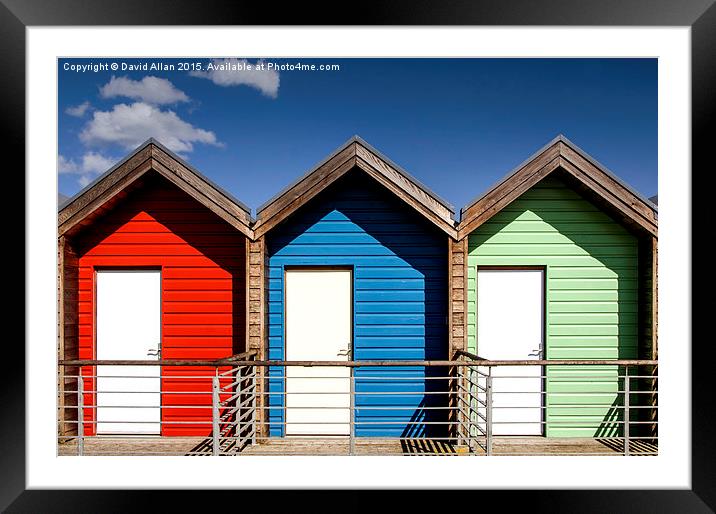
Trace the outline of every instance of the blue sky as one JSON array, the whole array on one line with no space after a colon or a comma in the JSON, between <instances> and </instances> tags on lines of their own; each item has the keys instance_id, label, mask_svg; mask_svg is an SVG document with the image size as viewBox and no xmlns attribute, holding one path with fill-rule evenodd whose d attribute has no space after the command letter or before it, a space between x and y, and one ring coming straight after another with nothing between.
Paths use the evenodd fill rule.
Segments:
<instances>
[{"instance_id":1,"label":"blue sky","mask_svg":"<svg viewBox=\"0 0 716 514\"><path fill-rule=\"evenodd\" d=\"M561 132L645 196L657 195L657 59L264 59L264 70L255 70L257 59L189 59L60 59L58 65L59 192L70 196L152 135L254 210L354 135L360 136L459 209ZM269 64L339 65L340 70L310 71L269 68ZM120 64L174 65L175 70L123 70ZM106 69L77 71L65 68L104 63ZM201 68L180 70L180 63L197 63ZM252 70L234 68L252 64ZM109 64L119 64L115 72Z\"/></svg>"}]
</instances>

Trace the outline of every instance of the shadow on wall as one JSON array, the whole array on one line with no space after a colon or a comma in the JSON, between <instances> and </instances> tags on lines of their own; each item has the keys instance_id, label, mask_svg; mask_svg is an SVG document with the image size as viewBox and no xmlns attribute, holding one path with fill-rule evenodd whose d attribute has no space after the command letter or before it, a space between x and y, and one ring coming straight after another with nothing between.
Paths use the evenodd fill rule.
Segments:
<instances>
[{"instance_id":1,"label":"shadow on wall","mask_svg":"<svg viewBox=\"0 0 716 514\"><path fill-rule=\"evenodd\" d=\"M311 254L303 258L293 256L289 259L291 264L350 264L355 266L355 288L365 302L358 300L354 320L355 360L427 360L447 358L447 236L362 171L353 170L328 187L273 232L268 240L268 250L271 257L291 252L286 248L307 240L306 233L310 231ZM357 369L357 420L377 424L358 426L357 435L411 435L432 433L445 427L429 424L446 420L446 411L426 408L447 405L447 398L434 393L446 391L447 383L434 378L447 375L447 370L432 368L374 368ZM396 340L403 330L418 341L410 348ZM360 392L411 392L410 396L360 394ZM378 299L385 307L382 312L364 309L370 305L378 305ZM401 376L409 380L391 380L386 374ZM401 295L422 300L401 301ZM345 250L347 244L356 249L352 253ZM368 378L386 376L385 380L368 380ZM319 232L314 229L320 224L324 225ZM396 410L381 410L390 405ZM416 286L418 275L421 282Z\"/></svg>"},{"instance_id":2,"label":"shadow on wall","mask_svg":"<svg viewBox=\"0 0 716 514\"><path fill-rule=\"evenodd\" d=\"M616 281L616 288L611 288L616 294L615 311L608 313L614 316L615 322L603 324L614 329L604 339L616 338L617 346L608 358L633 359L637 357L638 326L637 309L638 299L637 238L618 222L609 217L598 208L599 212L584 212L575 204L574 209L552 206L548 203L542 203L543 198L529 196L533 189L521 198L529 206L524 209L502 210L487 223L509 224L529 210L568 242L582 250L581 255L588 256L599 266L609 270ZM608 366L615 371L606 382L597 382L596 386L585 381L576 385L576 392L590 393L590 387L597 387L596 392L612 391L604 393L612 398L597 404L589 404L607 410L601 422L590 419L581 426L588 431L594 430L594 436L617 435L617 430L622 424L617 422L618 402L622 401L621 396L614 392L618 374L623 374L623 369L617 370L617 366ZM569 191L563 198L568 203L580 200L594 204L576 192L560 178L553 176L541 183L546 186L554 186L554 191ZM493 230L481 234L479 228L470 239L471 248L481 245L495 235ZM550 268L558 266L550 262L557 253L552 250L535 249L535 255L544 255L544 262L537 263L530 259L529 264L547 264ZM587 290L598 285L580 285L579 275L574 275L573 288ZM555 358L550 350L555 351L547 337L547 358ZM594 358L596 353L586 353L582 357L575 354L573 358ZM551 421L547 426L559 430L559 421ZM546 388L548 399L552 383L548 378ZM598 290L594 292L597 296L607 294ZM550 367L548 375L558 368ZM535 238L534 246L542 245ZM553 279L547 278L549 288ZM594 297L597 302L605 297Z\"/></svg>"},{"instance_id":3,"label":"shadow on wall","mask_svg":"<svg viewBox=\"0 0 716 514\"><path fill-rule=\"evenodd\" d=\"M236 251L230 247L245 248L245 237L234 228L157 174L150 172L143 180L142 187L129 193L120 206L103 215L100 223L96 223L91 230L80 234L78 253L81 257L135 218L144 213L152 220L163 226L188 245L231 275L231 299L232 353L244 352L245 340L244 276L245 272L244 251ZM128 244L161 246L152 241L150 233L126 232L127 237L132 237ZM170 254L157 251L146 261L153 260L159 265L164 265ZM211 287L201 288L211 292ZM130 268L133 266L116 266Z\"/></svg>"},{"instance_id":4,"label":"shadow on wall","mask_svg":"<svg viewBox=\"0 0 716 514\"><path fill-rule=\"evenodd\" d=\"M114 267L130 269L138 264L163 267L162 288L162 359L214 359L245 351L245 289L244 274L245 236L160 176L151 172L142 179L141 187L129 192L118 207L111 209L78 238L80 257L94 250L105 240L114 237L114 241L101 252ZM164 367L161 391L206 391L206 396L174 394L163 396L162 435L201 435L211 432L204 421L207 410L186 408L192 405L211 405L211 380L186 377L211 372L213 367ZM218 275L206 270L217 269L195 259L203 256L230 275L230 307L225 306L229 301L216 279ZM221 298L225 303L212 312L208 300L216 301ZM168 286L174 298L167 301ZM222 336L212 338L212 329ZM185 242L191 249L178 247ZM228 323L230 327L230 335L224 328ZM117 231L124 228L118 241ZM195 425L186 421L202 421ZM227 335L231 346L227 347Z\"/></svg>"}]
</instances>

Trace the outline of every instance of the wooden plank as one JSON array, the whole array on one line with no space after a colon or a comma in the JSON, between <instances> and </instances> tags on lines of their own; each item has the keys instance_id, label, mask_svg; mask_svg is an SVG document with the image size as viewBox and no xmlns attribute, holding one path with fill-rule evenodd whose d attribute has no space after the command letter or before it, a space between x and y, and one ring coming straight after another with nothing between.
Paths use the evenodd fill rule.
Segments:
<instances>
[{"instance_id":1,"label":"wooden plank","mask_svg":"<svg viewBox=\"0 0 716 514\"><path fill-rule=\"evenodd\" d=\"M597 194L624 218L632 221L652 235L656 236L657 230L656 221L643 216L640 212L636 211L634 207L640 200L631 194L631 199L625 197L624 192L629 193L624 188L615 183L615 187L621 187L620 195L614 194L614 190L605 187L600 181L602 177L595 177L584 172L562 157L559 161L559 167L567 172Z\"/></svg>"},{"instance_id":2,"label":"wooden plank","mask_svg":"<svg viewBox=\"0 0 716 514\"><path fill-rule=\"evenodd\" d=\"M140 150L93 187L64 208L58 215L58 225L62 225L75 216L80 214L79 218L84 217L84 213L91 204L96 203L97 198L102 198L106 196L108 191L116 189L116 185L124 179L129 173L146 164L151 156L150 144Z\"/></svg>"},{"instance_id":3,"label":"wooden plank","mask_svg":"<svg viewBox=\"0 0 716 514\"><path fill-rule=\"evenodd\" d=\"M462 233L468 234L478 226L474 224L475 219L479 217L484 217L485 211L489 209L501 198L508 198L507 204L518 195L520 190L526 190L526 188L520 189L520 185L530 179L531 175L543 169L546 165L554 160L558 157L558 149L556 145L552 145L496 186L476 202L469 206L462 212L459 230L458 239L462 239Z\"/></svg>"},{"instance_id":4,"label":"wooden plank","mask_svg":"<svg viewBox=\"0 0 716 514\"><path fill-rule=\"evenodd\" d=\"M58 218L58 231L61 236L73 228L85 226L90 215L98 215L104 211L109 200L117 200L123 197L125 189L150 169L154 169L177 186L249 237L254 237L250 227L251 215L222 192L214 187L195 172L186 167L156 145L150 143L139 151L59 213Z\"/></svg>"},{"instance_id":5,"label":"wooden plank","mask_svg":"<svg viewBox=\"0 0 716 514\"><path fill-rule=\"evenodd\" d=\"M118 192L129 186L151 168L151 160L149 158L133 168L129 169L121 176L112 174L88 191L58 214L58 235L63 235L77 226L83 226L89 223L88 217L93 214L100 214L99 209L108 201L116 196ZM117 179L109 181L110 177ZM119 172L119 168L115 172Z\"/></svg>"},{"instance_id":6,"label":"wooden plank","mask_svg":"<svg viewBox=\"0 0 716 514\"><path fill-rule=\"evenodd\" d=\"M652 224L656 224L657 220L656 214L652 208L647 205L621 184L581 155L567 144L560 142L560 156L567 160L577 168L584 176L588 177L597 184L608 194L617 198L645 220Z\"/></svg>"},{"instance_id":7,"label":"wooden plank","mask_svg":"<svg viewBox=\"0 0 716 514\"><path fill-rule=\"evenodd\" d=\"M212 450L210 437L165 437L161 438L127 437L87 437L84 442L85 455L166 455L211 456ZM493 455L583 455L618 456L623 455L623 445L622 441L594 438L498 437L493 438ZM465 446L459 446L453 442L426 438L357 438L355 442L355 454L365 456L384 456L439 455L449 456L470 455ZM240 455L292 456L311 455L329 456L348 455L349 443L348 439L306 438L271 438L259 438L258 444L246 447ZM633 455L656 455L659 450L657 445L632 440ZM59 445L58 452L61 456L77 455L77 440L71 440ZM475 454L484 456L486 452L478 447Z\"/></svg>"},{"instance_id":8,"label":"wooden plank","mask_svg":"<svg viewBox=\"0 0 716 514\"><path fill-rule=\"evenodd\" d=\"M223 201L219 202L220 197L216 192L200 190L189 182L157 160L152 160L152 168L178 187L249 238L253 238L253 232L246 221L247 217L244 211L236 207L231 207L227 210ZM192 175L186 174L186 179Z\"/></svg>"},{"instance_id":9,"label":"wooden plank","mask_svg":"<svg viewBox=\"0 0 716 514\"><path fill-rule=\"evenodd\" d=\"M354 161L355 155L355 145L351 144L317 168L287 191L273 201L263 209L257 213L259 219L257 225L263 220L268 220L291 205L295 205L295 201L299 199L307 192L315 187L338 169L345 165L345 163Z\"/></svg>"},{"instance_id":10,"label":"wooden plank","mask_svg":"<svg viewBox=\"0 0 716 514\"><path fill-rule=\"evenodd\" d=\"M58 342L57 351L58 359L68 359L77 358L79 349L77 328L78 320L78 292L77 281L79 276L78 269L78 258L66 236L60 236L58 240ZM71 393L65 394L67 380L63 377L68 373L64 366L58 366L57 384L58 388L58 421L60 425L59 435L76 434L76 426L66 423L77 419L77 412L72 409L66 409L68 402L68 396L76 396ZM73 403L71 398L69 404Z\"/></svg>"},{"instance_id":11,"label":"wooden plank","mask_svg":"<svg viewBox=\"0 0 716 514\"><path fill-rule=\"evenodd\" d=\"M248 226L251 222L251 216L240 206L195 173L167 154L159 147L152 145L152 156L155 161L161 163L165 169L172 173L183 182L189 185L195 190L201 193L207 198L246 225Z\"/></svg>"},{"instance_id":12,"label":"wooden plank","mask_svg":"<svg viewBox=\"0 0 716 514\"><path fill-rule=\"evenodd\" d=\"M248 242L248 257L247 262L248 290L247 347L256 352L259 359L264 359L267 351L267 337L266 332L268 325L267 321L266 296L266 258L265 236ZM259 434L264 434L268 429L268 425L265 421L266 412L264 407L266 399L263 393L266 389L264 368L259 368L257 378L257 406L258 410L256 414Z\"/></svg>"},{"instance_id":13,"label":"wooden plank","mask_svg":"<svg viewBox=\"0 0 716 514\"><path fill-rule=\"evenodd\" d=\"M299 208L304 205L332 183L342 176L355 166L355 157L350 156L334 168L321 168L312 174L312 180L298 190L293 189L276 201L277 205L272 204L258 214L258 219L253 228L254 232L254 238L257 239L265 234L274 227L289 216Z\"/></svg>"},{"instance_id":14,"label":"wooden plank","mask_svg":"<svg viewBox=\"0 0 716 514\"><path fill-rule=\"evenodd\" d=\"M401 190L434 214L452 226L452 212L439 201L399 171L359 143L356 143L356 157L364 163L376 171Z\"/></svg>"},{"instance_id":15,"label":"wooden plank","mask_svg":"<svg viewBox=\"0 0 716 514\"><path fill-rule=\"evenodd\" d=\"M209 360L163 360L155 361L133 360L105 360L80 359L76 360L61 360L59 365L70 366L125 365L138 366L161 366L165 367L188 366L207 366L211 367L228 365L265 367L276 366L284 366L361 367L409 367L414 366L437 367L462 366L472 367L477 366L521 366L554 365L578 366L589 365L634 366L653 366L658 365L658 361L645 359L560 359L538 360L482 360L475 362L467 362L451 360L387 360L373 361L369 360L357 361L294 361L272 360L253 360L239 361L223 359Z\"/></svg>"},{"instance_id":16,"label":"wooden plank","mask_svg":"<svg viewBox=\"0 0 716 514\"><path fill-rule=\"evenodd\" d=\"M564 142L559 140L535 157L477 201L463 211L461 221L458 227L458 239L462 239L529 188L558 167L563 169L588 189L600 197L621 216L631 221L651 235L656 236L657 216L652 208L613 178L593 164L584 156Z\"/></svg>"},{"instance_id":17,"label":"wooden plank","mask_svg":"<svg viewBox=\"0 0 716 514\"><path fill-rule=\"evenodd\" d=\"M58 339L57 344L57 354L58 358L64 358L65 295L64 286L64 258L66 238L62 235L58 240L57 292L58 318L57 335ZM65 370L63 366L58 366L57 375L57 382L58 398L57 402L58 416L58 432L60 436L67 434L65 407L65 382L64 378Z\"/></svg>"},{"instance_id":18,"label":"wooden plank","mask_svg":"<svg viewBox=\"0 0 716 514\"><path fill-rule=\"evenodd\" d=\"M260 237L298 209L352 168L358 166L389 190L451 236L455 238L456 232L450 210L443 205L419 186L360 144L353 142L258 213L258 219L253 228L255 238Z\"/></svg>"},{"instance_id":19,"label":"wooden plank","mask_svg":"<svg viewBox=\"0 0 716 514\"><path fill-rule=\"evenodd\" d=\"M457 234L452 218L448 216L447 219L437 214L427 206L414 198L399 187L391 180L386 178L383 174L361 158L356 158L356 165L402 200L421 214L439 228L448 234L448 236L455 238Z\"/></svg>"},{"instance_id":20,"label":"wooden plank","mask_svg":"<svg viewBox=\"0 0 716 514\"><path fill-rule=\"evenodd\" d=\"M523 180L517 180L511 183L506 187L492 193L481 202L479 208L476 212L464 226L461 222L458 232L458 239L466 239L473 231L507 206L529 189L551 173L559 166L559 158L554 158L546 163L538 169L525 176Z\"/></svg>"},{"instance_id":21,"label":"wooden plank","mask_svg":"<svg viewBox=\"0 0 716 514\"><path fill-rule=\"evenodd\" d=\"M656 237L651 239L652 253L652 293L651 297L652 305L652 353L650 358L654 360L658 360L658 241Z\"/></svg>"},{"instance_id":22,"label":"wooden plank","mask_svg":"<svg viewBox=\"0 0 716 514\"><path fill-rule=\"evenodd\" d=\"M449 261L450 271L449 275L450 287L449 317L450 335L450 343L449 354L452 359L455 352L466 349L466 318L465 314L467 311L466 301L467 297L466 281L467 249L467 239L456 241L450 239L450 256Z\"/></svg>"}]
</instances>

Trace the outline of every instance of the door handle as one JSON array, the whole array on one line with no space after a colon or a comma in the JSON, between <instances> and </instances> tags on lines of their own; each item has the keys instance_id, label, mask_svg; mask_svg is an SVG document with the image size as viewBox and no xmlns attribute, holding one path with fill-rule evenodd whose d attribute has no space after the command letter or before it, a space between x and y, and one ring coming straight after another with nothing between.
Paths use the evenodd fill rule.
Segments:
<instances>
[{"instance_id":1,"label":"door handle","mask_svg":"<svg viewBox=\"0 0 716 514\"><path fill-rule=\"evenodd\" d=\"M161 352L161 350L153 348L151 348L146 351L148 352L147 355L150 356L160 356Z\"/></svg>"},{"instance_id":2,"label":"door handle","mask_svg":"<svg viewBox=\"0 0 716 514\"><path fill-rule=\"evenodd\" d=\"M349 356L350 350L348 349L338 350L337 356Z\"/></svg>"},{"instance_id":3,"label":"door handle","mask_svg":"<svg viewBox=\"0 0 716 514\"><path fill-rule=\"evenodd\" d=\"M533 349L532 352L534 353L529 353L528 356L535 356L539 357L541 353L541 348L537 348L539 349Z\"/></svg>"}]
</instances>

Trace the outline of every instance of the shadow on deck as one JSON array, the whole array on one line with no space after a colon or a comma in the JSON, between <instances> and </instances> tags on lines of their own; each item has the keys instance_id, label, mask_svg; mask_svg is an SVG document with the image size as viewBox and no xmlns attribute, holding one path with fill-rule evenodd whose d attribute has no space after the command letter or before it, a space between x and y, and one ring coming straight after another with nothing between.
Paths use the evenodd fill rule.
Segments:
<instances>
[{"instance_id":1,"label":"shadow on deck","mask_svg":"<svg viewBox=\"0 0 716 514\"><path fill-rule=\"evenodd\" d=\"M87 437L84 441L84 455L185 456L210 456L214 453L212 438L182 437L165 438L159 437ZM520 437L495 437L493 444L493 455L553 455L576 456L593 455L616 456L624 454L624 442L618 439ZM221 446L222 453L229 455L253 456L268 455L323 455L342 456L349 455L349 440L344 438L270 438L258 444L248 446L237 454L231 440L224 441ZM450 442L427 439L394 439L360 438L355 440L354 454L378 456L441 455L471 455L467 447ZM658 455L658 446L650 441L630 441L630 455ZM58 456L73 456L79 454L76 439L58 445ZM485 449L478 446L472 455L485 455Z\"/></svg>"}]
</instances>

